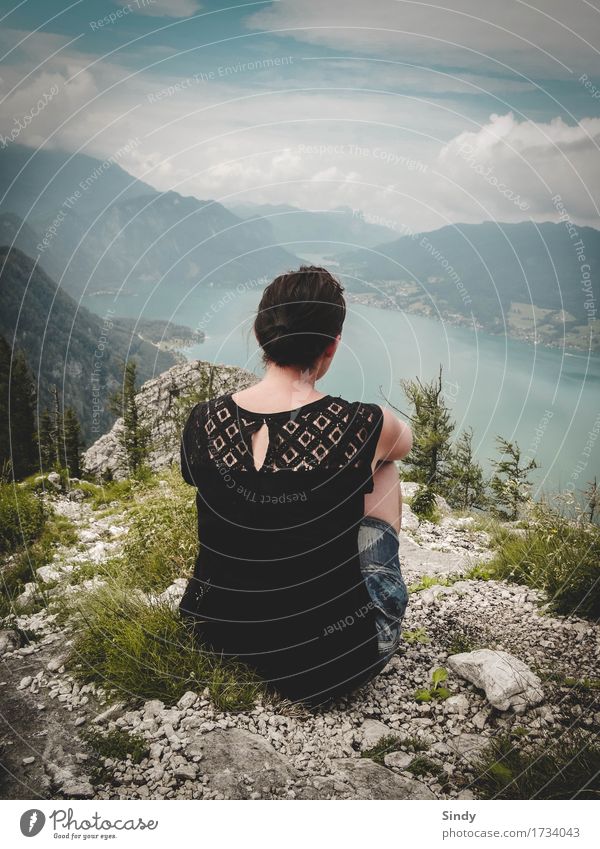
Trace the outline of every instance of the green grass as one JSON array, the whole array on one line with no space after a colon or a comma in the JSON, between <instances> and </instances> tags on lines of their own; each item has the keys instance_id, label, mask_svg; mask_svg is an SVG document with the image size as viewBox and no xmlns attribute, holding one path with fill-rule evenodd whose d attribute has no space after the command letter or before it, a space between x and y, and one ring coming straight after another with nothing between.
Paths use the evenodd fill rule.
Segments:
<instances>
[{"instance_id":1,"label":"green grass","mask_svg":"<svg viewBox=\"0 0 600 849\"><path fill-rule=\"evenodd\" d=\"M477 759L473 766L477 776L473 784L482 799L600 799L600 746L596 737L591 733L575 730L555 739L548 739L534 744L528 743L521 737L517 742L508 734L496 736Z\"/></svg>"},{"instance_id":2,"label":"green grass","mask_svg":"<svg viewBox=\"0 0 600 849\"><path fill-rule=\"evenodd\" d=\"M133 764L138 764L149 755L149 747L143 736L131 734L120 729L115 729L105 733L95 729L87 732L83 735L83 739L90 751L91 755L88 765L91 782L96 785L110 782L112 775L112 770L103 762L108 758L119 761L124 761L129 758Z\"/></svg>"},{"instance_id":3,"label":"green grass","mask_svg":"<svg viewBox=\"0 0 600 849\"><path fill-rule=\"evenodd\" d=\"M424 751L428 749L428 745L416 737L401 737L393 734L383 736L374 746L360 753L362 758L369 758L380 765L384 765L385 756L393 752L405 750L415 752Z\"/></svg>"},{"instance_id":4,"label":"green grass","mask_svg":"<svg viewBox=\"0 0 600 849\"><path fill-rule=\"evenodd\" d=\"M441 574L437 575L424 575L420 581L409 586L408 589L409 593L419 592L437 585L446 586L450 586L457 581L464 580L464 575L456 574L450 574L448 575Z\"/></svg>"},{"instance_id":5,"label":"green grass","mask_svg":"<svg viewBox=\"0 0 600 849\"><path fill-rule=\"evenodd\" d=\"M74 545L77 538L76 529L72 522L64 517L45 510L45 522L36 539L26 546L20 547L13 556L12 561L4 567L0 575L0 618L5 618L14 612L14 599L22 593L26 583L37 581L36 570L50 562L58 546ZM32 604L28 610L22 612L32 612L45 606L44 591L51 588L51 584L47 583L40 588L39 601Z\"/></svg>"},{"instance_id":6,"label":"green grass","mask_svg":"<svg viewBox=\"0 0 600 849\"><path fill-rule=\"evenodd\" d=\"M180 617L165 604L149 603L129 588L112 584L67 600L74 641L69 664L75 676L82 682L92 682L103 686L113 699L130 699L136 701L159 699L172 706L187 690L200 691L207 687L214 703L222 710L240 710L252 707L256 699L264 690L264 685L248 668L234 661L222 661L214 655L201 649Z\"/></svg>"},{"instance_id":7,"label":"green grass","mask_svg":"<svg viewBox=\"0 0 600 849\"><path fill-rule=\"evenodd\" d=\"M40 534L44 526L46 516L42 500L28 489L11 483L0 483L0 554L5 555L15 552L19 547L33 542Z\"/></svg>"},{"instance_id":8,"label":"green grass","mask_svg":"<svg viewBox=\"0 0 600 849\"><path fill-rule=\"evenodd\" d=\"M524 536L509 534L500 542L494 558L487 567L495 579L517 582L546 591L551 609L560 614L570 614L597 619L600 615L600 526L577 523L561 514L547 504L540 504L534 508L534 521L526 528Z\"/></svg>"}]
</instances>

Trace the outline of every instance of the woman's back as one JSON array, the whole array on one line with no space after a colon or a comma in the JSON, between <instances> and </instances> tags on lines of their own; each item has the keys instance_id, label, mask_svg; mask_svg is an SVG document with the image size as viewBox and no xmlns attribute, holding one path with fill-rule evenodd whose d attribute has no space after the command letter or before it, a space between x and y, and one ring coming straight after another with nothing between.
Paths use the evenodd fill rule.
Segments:
<instances>
[{"instance_id":1,"label":"woman's back","mask_svg":"<svg viewBox=\"0 0 600 849\"><path fill-rule=\"evenodd\" d=\"M359 525L364 513L364 494L372 489L372 464L384 417L380 407L327 395L292 411L265 414L242 409L229 394L197 405L190 414L182 437L181 458L183 478L197 487L198 525L200 548L195 572L179 607L184 615L199 617L198 635L216 651L237 656L254 666L286 696L318 701L357 686L361 679L369 677L378 659L373 607L359 568L357 539ZM252 438L266 424L268 439L264 461L256 469Z\"/></svg>"}]
</instances>

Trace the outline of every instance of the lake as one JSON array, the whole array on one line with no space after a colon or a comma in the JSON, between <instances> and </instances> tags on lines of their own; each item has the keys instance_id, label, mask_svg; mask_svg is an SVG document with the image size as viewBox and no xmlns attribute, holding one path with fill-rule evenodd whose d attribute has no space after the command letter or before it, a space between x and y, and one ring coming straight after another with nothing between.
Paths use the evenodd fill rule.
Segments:
<instances>
[{"instance_id":1,"label":"lake","mask_svg":"<svg viewBox=\"0 0 600 849\"><path fill-rule=\"evenodd\" d=\"M385 399L406 412L407 408L399 382L401 378L434 379L442 363L444 394L457 425L456 432L472 425L477 458L489 470L489 458L496 456L495 435L518 441L523 453L535 458L541 467L532 474L536 496L545 491L581 488L596 475L600 476L600 357L531 345L418 316L350 303L339 350L327 375L317 384L322 391L354 399L383 403ZM254 289L228 293L215 289L190 297L171 319L205 331L206 342L185 352L188 357L242 366L259 375L263 368L251 328L263 283ZM125 312L116 305L118 315Z\"/></svg>"}]
</instances>

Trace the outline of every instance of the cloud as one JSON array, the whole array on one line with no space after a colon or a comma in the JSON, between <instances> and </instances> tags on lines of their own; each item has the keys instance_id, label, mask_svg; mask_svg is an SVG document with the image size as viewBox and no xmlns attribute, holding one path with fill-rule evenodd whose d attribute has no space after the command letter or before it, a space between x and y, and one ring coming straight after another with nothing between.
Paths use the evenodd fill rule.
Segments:
<instances>
[{"instance_id":1,"label":"cloud","mask_svg":"<svg viewBox=\"0 0 600 849\"><path fill-rule=\"evenodd\" d=\"M498 72L502 62L526 74L543 72L554 78L569 76L572 69L589 70L591 63L597 63L597 54L590 45L597 44L600 36L600 16L593 4L565 4L563 0L536 0L527 4L512 0L500 3L495 0L480 0L475 7L472 0L441 0L433 7L427 3L381 0L328 0L281 0L247 16L246 25L251 30L265 30L303 42L340 50L360 51L383 56L392 54L420 64L451 65L465 67L487 64Z\"/></svg>"},{"instance_id":2,"label":"cloud","mask_svg":"<svg viewBox=\"0 0 600 849\"><path fill-rule=\"evenodd\" d=\"M179 18L191 17L201 10L202 5L194 0L115 0L116 4L122 7L127 7L130 12L138 14L156 17Z\"/></svg>"},{"instance_id":3,"label":"cloud","mask_svg":"<svg viewBox=\"0 0 600 849\"><path fill-rule=\"evenodd\" d=\"M441 175L451 182L440 181L440 192L454 215L463 213L470 219L480 220L482 212L469 196L469 192L487 211L486 216L507 220L520 220L530 216L536 220L556 220L557 216L552 201L553 195L560 194L572 217L581 223L598 227L599 215L595 204L599 202L597 187L597 171L600 142L600 118L583 118L575 125L567 125L560 116L546 123L529 120L518 121L512 112L503 115L492 115L487 123L476 132L463 131L442 148L437 158L436 167Z\"/></svg>"}]
</instances>

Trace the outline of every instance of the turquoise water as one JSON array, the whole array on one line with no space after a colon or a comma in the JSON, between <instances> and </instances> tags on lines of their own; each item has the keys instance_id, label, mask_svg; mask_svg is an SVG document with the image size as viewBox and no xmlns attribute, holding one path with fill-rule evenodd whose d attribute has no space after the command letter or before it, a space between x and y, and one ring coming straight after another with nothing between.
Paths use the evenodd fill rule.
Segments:
<instances>
[{"instance_id":1,"label":"turquoise water","mask_svg":"<svg viewBox=\"0 0 600 849\"><path fill-rule=\"evenodd\" d=\"M529 345L422 317L349 303L341 345L327 375L317 384L321 390L349 398L383 403L384 397L403 410L408 410L398 380L406 378L434 379L442 362L445 396L457 425L457 431L471 425L478 459L489 470L489 458L496 456L495 434L518 441L522 451L541 465L532 475L537 492L582 487L595 475L600 475L600 358ZM189 357L242 366L260 375L263 369L251 329L254 313L263 285L255 290L226 295L214 289L188 301L171 319L205 330L206 342L186 352Z\"/></svg>"}]
</instances>

